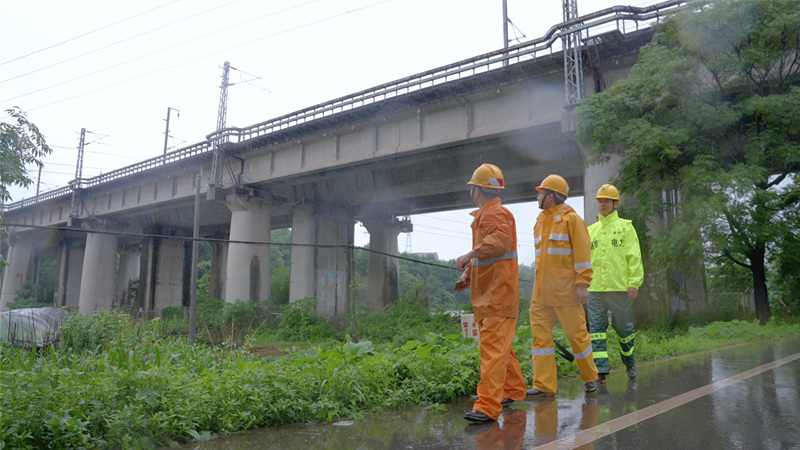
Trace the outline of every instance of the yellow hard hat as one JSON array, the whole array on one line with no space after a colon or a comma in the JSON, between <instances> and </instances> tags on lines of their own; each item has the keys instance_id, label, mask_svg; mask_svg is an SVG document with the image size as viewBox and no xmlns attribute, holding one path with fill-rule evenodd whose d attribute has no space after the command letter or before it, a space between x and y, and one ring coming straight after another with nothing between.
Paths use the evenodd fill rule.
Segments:
<instances>
[{"instance_id":1,"label":"yellow hard hat","mask_svg":"<svg viewBox=\"0 0 800 450\"><path fill-rule=\"evenodd\" d=\"M467 184L473 185L485 188L496 189L504 189L504 177L502 171L496 166L492 164L483 164L475 170L471 178Z\"/></svg>"},{"instance_id":2,"label":"yellow hard hat","mask_svg":"<svg viewBox=\"0 0 800 450\"><path fill-rule=\"evenodd\" d=\"M596 199L610 199L615 201L620 202L620 197L618 189L614 186L610 184L603 184L598 190L596 195Z\"/></svg>"},{"instance_id":3,"label":"yellow hard hat","mask_svg":"<svg viewBox=\"0 0 800 450\"><path fill-rule=\"evenodd\" d=\"M538 191L545 189L551 190L559 193L565 196L568 196L569 188L567 181L562 177L555 174L551 174L546 177L536 189Z\"/></svg>"}]
</instances>

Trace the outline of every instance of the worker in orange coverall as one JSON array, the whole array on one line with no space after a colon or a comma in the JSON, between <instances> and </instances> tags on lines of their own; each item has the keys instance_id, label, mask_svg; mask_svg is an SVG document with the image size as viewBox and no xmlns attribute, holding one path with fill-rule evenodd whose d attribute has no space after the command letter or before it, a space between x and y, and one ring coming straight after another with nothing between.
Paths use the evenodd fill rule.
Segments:
<instances>
[{"instance_id":1,"label":"worker in orange coverall","mask_svg":"<svg viewBox=\"0 0 800 450\"><path fill-rule=\"evenodd\" d=\"M473 410L464 415L464 419L476 422L496 421L503 408L514 401L526 399L526 384L522 374L520 364L512 348L519 311L519 273L515 219L510 211L503 207L499 195L504 188L504 178L500 168L490 164L484 164L475 170L469 182L472 201L479 209L470 213L474 218L471 225L473 240L472 250L456 259L457 268L464 271L456 284L456 291L470 287L475 320L479 325L480 338L481 378L477 389L478 399L474 402Z\"/></svg>"},{"instance_id":2,"label":"worker in orange coverall","mask_svg":"<svg viewBox=\"0 0 800 450\"><path fill-rule=\"evenodd\" d=\"M561 323L570 342L587 393L597 391L598 371L593 360L591 342L587 327L583 306L589 299L588 287L592 278L590 240L586 222L565 202L569 191L568 183L560 175L548 175L538 187L538 205L541 210L534 227L535 263L535 277L530 312L530 320L533 337L532 349L534 376L533 388L526 391L529 397L553 397L557 391L557 370L554 345L553 330L556 318Z\"/></svg>"}]
</instances>

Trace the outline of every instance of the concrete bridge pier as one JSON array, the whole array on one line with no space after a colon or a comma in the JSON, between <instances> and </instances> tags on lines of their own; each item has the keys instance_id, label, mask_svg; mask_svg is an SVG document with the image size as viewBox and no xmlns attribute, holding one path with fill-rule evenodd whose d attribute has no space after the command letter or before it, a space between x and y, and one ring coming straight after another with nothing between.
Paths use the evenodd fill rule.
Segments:
<instances>
[{"instance_id":1,"label":"concrete bridge pier","mask_svg":"<svg viewBox=\"0 0 800 450\"><path fill-rule=\"evenodd\" d=\"M17 290L21 288L22 284L27 280L29 268L32 258L34 247L32 242L18 235L12 235L10 239L8 253L6 259L7 264L4 270L2 289L0 292L0 308L4 307L9 303L14 302Z\"/></svg>"},{"instance_id":2,"label":"concrete bridge pier","mask_svg":"<svg viewBox=\"0 0 800 450\"><path fill-rule=\"evenodd\" d=\"M603 184L611 183L611 178L617 175L622 160L621 156L615 155L606 163L601 165L592 165L585 168L584 175L584 187L585 191L584 198L584 217L587 225L597 222L597 217L599 213L597 202L595 198L597 191Z\"/></svg>"},{"instance_id":3,"label":"concrete bridge pier","mask_svg":"<svg viewBox=\"0 0 800 450\"><path fill-rule=\"evenodd\" d=\"M270 207L264 200L236 195L229 195L226 200L228 206L232 213L230 231L230 238L232 242L228 245L224 301L232 303L238 300L247 301L264 301L270 299L271 277L271 263L270 246L266 244L254 244L236 243L236 241L270 242L271 214Z\"/></svg>"},{"instance_id":4,"label":"concrete bridge pier","mask_svg":"<svg viewBox=\"0 0 800 450\"><path fill-rule=\"evenodd\" d=\"M296 245L292 248L290 286L290 302L305 298L316 298L318 312L334 320L349 312L352 296L350 285L352 281L352 247L354 240L354 216L352 212L338 205L302 204L294 207L292 227L292 244Z\"/></svg>"},{"instance_id":5,"label":"concrete bridge pier","mask_svg":"<svg viewBox=\"0 0 800 450\"><path fill-rule=\"evenodd\" d=\"M109 308L113 306L115 296L117 255L117 237L111 234L89 232L86 237L86 244L80 284L80 292L78 300L78 309L81 314L87 314L92 313L100 309Z\"/></svg>"},{"instance_id":6,"label":"concrete bridge pier","mask_svg":"<svg viewBox=\"0 0 800 450\"><path fill-rule=\"evenodd\" d=\"M69 236L65 236L61 238L60 249L58 278L56 290L56 305L78 308L80 291L80 284L82 276L85 247L85 240Z\"/></svg>"},{"instance_id":7,"label":"concrete bridge pier","mask_svg":"<svg viewBox=\"0 0 800 450\"><path fill-rule=\"evenodd\" d=\"M225 291L225 277L227 270L228 246L227 242L211 242L212 247L211 268L209 279L209 297L213 299L223 299Z\"/></svg>"},{"instance_id":8,"label":"concrete bridge pier","mask_svg":"<svg viewBox=\"0 0 800 450\"><path fill-rule=\"evenodd\" d=\"M390 213L388 216L380 218L361 220L370 235L369 248L382 253L370 252L369 256L367 280L367 305L372 312L383 313L386 305L398 299L399 295L399 260L391 256L398 256L398 237L400 233L410 231L411 224L407 221L395 220Z\"/></svg>"},{"instance_id":9,"label":"concrete bridge pier","mask_svg":"<svg viewBox=\"0 0 800 450\"><path fill-rule=\"evenodd\" d=\"M148 237L142 241L140 260L138 302L143 313L149 316L167 307L177 307L188 306L189 292L189 280L188 276L191 257L191 242L183 239L171 239L167 237ZM152 226L145 229L145 234L153 234L162 236L177 235L188 235L187 230L172 230L156 226Z\"/></svg>"},{"instance_id":10,"label":"concrete bridge pier","mask_svg":"<svg viewBox=\"0 0 800 450\"><path fill-rule=\"evenodd\" d=\"M132 281L138 279L140 275L141 255L141 245L126 244L119 250L119 266L117 276L115 305L129 305L136 302L130 291Z\"/></svg>"}]
</instances>

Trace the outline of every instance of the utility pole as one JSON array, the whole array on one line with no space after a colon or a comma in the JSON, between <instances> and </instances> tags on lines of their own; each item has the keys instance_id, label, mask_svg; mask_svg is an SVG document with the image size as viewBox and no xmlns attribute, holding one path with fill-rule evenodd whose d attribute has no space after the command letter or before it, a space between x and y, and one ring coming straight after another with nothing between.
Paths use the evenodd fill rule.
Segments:
<instances>
[{"instance_id":1,"label":"utility pole","mask_svg":"<svg viewBox=\"0 0 800 450\"><path fill-rule=\"evenodd\" d=\"M78 194L81 185L82 169L84 151L86 130L82 127L81 131L78 149L78 154L75 178L71 184L72 186L72 197L70 218L75 218L79 217L80 213Z\"/></svg>"},{"instance_id":2,"label":"utility pole","mask_svg":"<svg viewBox=\"0 0 800 450\"><path fill-rule=\"evenodd\" d=\"M38 172L37 185L36 192L36 196L38 197L40 190L40 185L41 175L43 164L39 164Z\"/></svg>"},{"instance_id":3,"label":"utility pole","mask_svg":"<svg viewBox=\"0 0 800 450\"><path fill-rule=\"evenodd\" d=\"M189 337L190 343L194 344L196 339L197 295L197 273L198 251L199 227L200 201L200 188L201 176L199 173L196 177L195 189L196 187L194 209L193 234L191 260L191 273L190 278L191 282L190 293L189 324Z\"/></svg>"},{"instance_id":4,"label":"utility pole","mask_svg":"<svg viewBox=\"0 0 800 450\"><path fill-rule=\"evenodd\" d=\"M562 39L563 43L566 102L567 105L576 105L581 102L583 95L583 78L582 61L580 49L581 43L581 31L575 31L565 35ZM577 0L563 0L563 21L566 22L578 18ZM578 24L574 24L571 28L576 28Z\"/></svg>"},{"instance_id":5,"label":"utility pole","mask_svg":"<svg viewBox=\"0 0 800 450\"><path fill-rule=\"evenodd\" d=\"M212 199L215 194L214 190L222 187L222 167L223 161L222 148L222 144L226 143L228 139L227 136L218 136L215 139L213 143L212 177L211 188L208 193ZM223 68L222 82L220 86L220 96L218 112L217 129L218 132L225 128L226 122L227 107L229 79L230 63L225 61Z\"/></svg>"},{"instance_id":6,"label":"utility pole","mask_svg":"<svg viewBox=\"0 0 800 450\"><path fill-rule=\"evenodd\" d=\"M503 49L507 49L509 40L508 39L508 21L507 4L507 0L502 0L503 29ZM508 61L506 58L503 62L504 67L508 66Z\"/></svg>"},{"instance_id":7,"label":"utility pole","mask_svg":"<svg viewBox=\"0 0 800 450\"><path fill-rule=\"evenodd\" d=\"M170 115L170 111L174 109L177 113L177 117L180 117L180 111L174 108L169 107L167 108L166 127L164 145L164 154L168 153L167 152L168 146L169 131Z\"/></svg>"}]
</instances>

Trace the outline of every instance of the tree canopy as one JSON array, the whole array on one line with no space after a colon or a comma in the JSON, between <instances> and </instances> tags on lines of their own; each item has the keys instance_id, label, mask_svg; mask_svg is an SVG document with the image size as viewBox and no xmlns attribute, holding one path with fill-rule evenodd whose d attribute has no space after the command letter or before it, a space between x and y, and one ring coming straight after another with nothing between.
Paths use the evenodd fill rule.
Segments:
<instances>
[{"instance_id":1,"label":"tree canopy","mask_svg":"<svg viewBox=\"0 0 800 450\"><path fill-rule=\"evenodd\" d=\"M12 123L0 122L0 202L4 203L11 200L8 186L19 186L26 187L31 185L33 181L28 175L26 167L32 164L41 165L40 159L51 152L38 128L29 121L24 111L16 107L5 111L13 119Z\"/></svg>"},{"instance_id":2,"label":"tree canopy","mask_svg":"<svg viewBox=\"0 0 800 450\"><path fill-rule=\"evenodd\" d=\"M29 177L26 167L31 164L41 165L40 159L52 151L47 145L44 137L36 126L29 121L25 113L17 107L5 111L12 120L12 123L0 122L0 205L12 199L8 187L13 186L27 187L34 181ZM6 263L0 255L0 267ZM2 211L0 211L0 219L2 219ZM4 231L0 234L5 235Z\"/></svg>"},{"instance_id":3,"label":"tree canopy","mask_svg":"<svg viewBox=\"0 0 800 450\"><path fill-rule=\"evenodd\" d=\"M629 76L588 99L576 110L579 120L578 141L592 146L590 163L602 163L612 155L622 155L621 166L615 183L623 192L636 197L638 207L635 213L640 218L671 217L666 229L653 242L651 267L677 269L688 260L735 264L751 271L758 318L764 323L770 318L767 290L767 267L771 256L794 239L800 200L797 176L800 165L800 2L771 0L745 1L725 0L695 2L659 25L652 42L644 47Z\"/></svg>"}]
</instances>

